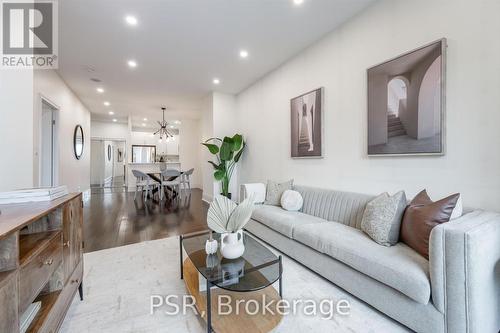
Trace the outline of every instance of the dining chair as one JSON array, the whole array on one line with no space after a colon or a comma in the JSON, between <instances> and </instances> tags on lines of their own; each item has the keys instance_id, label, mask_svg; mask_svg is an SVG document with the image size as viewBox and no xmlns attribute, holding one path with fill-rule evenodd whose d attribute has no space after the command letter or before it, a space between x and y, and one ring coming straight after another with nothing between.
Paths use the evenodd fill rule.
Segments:
<instances>
[{"instance_id":1,"label":"dining chair","mask_svg":"<svg viewBox=\"0 0 500 333\"><path fill-rule=\"evenodd\" d=\"M152 191L155 187L159 186L158 182L154 181L150 176L143 172L138 170L132 170L133 175L136 179L136 189L134 197L135 201L140 187L142 192L144 192L144 200L148 199L147 198L148 190L152 199L153 195L153 191Z\"/></svg>"},{"instance_id":2,"label":"dining chair","mask_svg":"<svg viewBox=\"0 0 500 333\"><path fill-rule=\"evenodd\" d=\"M191 191L191 187L190 178L194 171L194 168L192 168L182 173L181 178L181 186L185 191L186 187Z\"/></svg>"},{"instance_id":3,"label":"dining chair","mask_svg":"<svg viewBox=\"0 0 500 333\"><path fill-rule=\"evenodd\" d=\"M168 169L161 172L161 178L160 176L161 181L160 188L160 200L163 200L164 190L166 186L167 190L169 187L172 191L172 198L174 193L174 189L177 188L177 193L180 195L181 174L180 171L172 169Z\"/></svg>"}]
</instances>

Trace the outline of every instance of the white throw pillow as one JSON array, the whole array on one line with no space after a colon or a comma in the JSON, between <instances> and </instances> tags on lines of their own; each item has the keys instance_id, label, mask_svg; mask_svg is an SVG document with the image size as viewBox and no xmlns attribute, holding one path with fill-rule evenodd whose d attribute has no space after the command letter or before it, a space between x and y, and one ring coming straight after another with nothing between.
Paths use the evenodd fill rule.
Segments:
<instances>
[{"instance_id":1,"label":"white throw pillow","mask_svg":"<svg viewBox=\"0 0 500 333\"><path fill-rule=\"evenodd\" d=\"M303 203L303 199L300 193L296 191L291 190L287 190L285 191L284 191L281 197L281 204L282 208L288 211L299 211L302 207Z\"/></svg>"},{"instance_id":2,"label":"white throw pillow","mask_svg":"<svg viewBox=\"0 0 500 333\"><path fill-rule=\"evenodd\" d=\"M457 201L455 208L454 208L450 217L450 220L456 219L462 216L463 214L463 209L462 196L460 195Z\"/></svg>"}]
</instances>

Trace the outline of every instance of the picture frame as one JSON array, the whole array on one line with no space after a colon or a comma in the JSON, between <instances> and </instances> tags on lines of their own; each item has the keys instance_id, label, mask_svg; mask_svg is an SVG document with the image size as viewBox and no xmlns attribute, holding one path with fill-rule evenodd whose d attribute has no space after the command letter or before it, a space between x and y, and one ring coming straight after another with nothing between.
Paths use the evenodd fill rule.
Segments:
<instances>
[{"instance_id":1,"label":"picture frame","mask_svg":"<svg viewBox=\"0 0 500 333\"><path fill-rule=\"evenodd\" d=\"M367 156L441 156L445 154L445 124L446 54L447 40L443 38L412 50L367 69Z\"/></svg>"},{"instance_id":2,"label":"picture frame","mask_svg":"<svg viewBox=\"0 0 500 333\"><path fill-rule=\"evenodd\" d=\"M323 128L324 106L324 88L320 87L293 98L290 101L290 130L291 158L297 159L302 158L323 158Z\"/></svg>"}]
</instances>

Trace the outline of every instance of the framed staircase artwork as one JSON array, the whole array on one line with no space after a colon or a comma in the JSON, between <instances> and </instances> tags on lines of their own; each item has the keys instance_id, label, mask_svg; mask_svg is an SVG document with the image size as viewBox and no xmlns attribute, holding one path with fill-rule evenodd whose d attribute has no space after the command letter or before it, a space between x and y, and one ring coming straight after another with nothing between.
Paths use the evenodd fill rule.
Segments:
<instances>
[{"instance_id":1,"label":"framed staircase artwork","mask_svg":"<svg viewBox=\"0 0 500 333\"><path fill-rule=\"evenodd\" d=\"M368 156L407 155L444 155L445 64L446 39L441 39L370 68L367 71L368 93Z\"/></svg>"},{"instance_id":2,"label":"framed staircase artwork","mask_svg":"<svg viewBox=\"0 0 500 333\"><path fill-rule=\"evenodd\" d=\"M323 87L318 89L311 91L291 99L291 158L322 158L323 150Z\"/></svg>"}]
</instances>

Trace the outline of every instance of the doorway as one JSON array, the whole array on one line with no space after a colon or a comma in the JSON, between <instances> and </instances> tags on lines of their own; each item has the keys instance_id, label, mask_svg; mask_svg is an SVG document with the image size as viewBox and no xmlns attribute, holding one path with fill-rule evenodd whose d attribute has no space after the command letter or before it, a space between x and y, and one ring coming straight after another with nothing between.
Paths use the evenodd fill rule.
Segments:
<instances>
[{"instance_id":1,"label":"doorway","mask_svg":"<svg viewBox=\"0 0 500 333\"><path fill-rule=\"evenodd\" d=\"M42 98L41 125L40 161L40 172L39 185L42 187L51 187L57 185L56 174L57 167L56 134L57 133L56 128L57 108Z\"/></svg>"},{"instance_id":2,"label":"doorway","mask_svg":"<svg viewBox=\"0 0 500 333\"><path fill-rule=\"evenodd\" d=\"M112 140L91 138L91 187L94 189L105 189L124 190L126 186L125 157L125 141L121 140Z\"/></svg>"},{"instance_id":3,"label":"doorway","mask_svg":"<svg viewBox=\"0 0 500 333\"><path fill-rule=\"evenodd\" d=\"M388 92L387 93L388 102L387 107L387 134L388 138L408 135L402 119L406 113L407 101L407 93L408 85L402 77L396 77L389 81L387 88Z\"/></svg>"}]
</instances>

